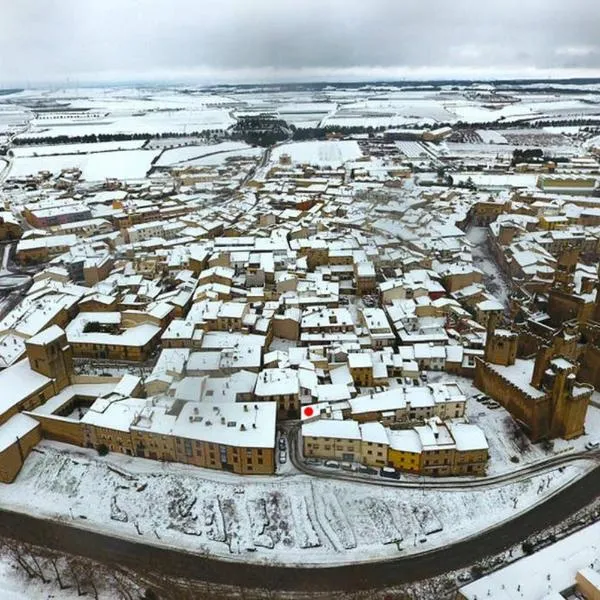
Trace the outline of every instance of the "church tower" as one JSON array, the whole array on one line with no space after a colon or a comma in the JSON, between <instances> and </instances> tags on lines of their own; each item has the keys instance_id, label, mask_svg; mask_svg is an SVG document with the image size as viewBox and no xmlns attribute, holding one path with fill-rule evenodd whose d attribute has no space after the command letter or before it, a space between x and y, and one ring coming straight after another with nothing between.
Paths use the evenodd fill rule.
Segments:
<instances>
[{"instance_id":1,"label":"church tower","mask_svg":"<svg viewBox=\"0 0 600 600\"><path fill-rule=\"evenodd\" d=\"M31 369L54 380L56 394L70 384L70 379L73 372L73 354L71 346L68 344L65 332L58 325L53 325L26 341L26 350Z\"/></svg>"}]
</instances>

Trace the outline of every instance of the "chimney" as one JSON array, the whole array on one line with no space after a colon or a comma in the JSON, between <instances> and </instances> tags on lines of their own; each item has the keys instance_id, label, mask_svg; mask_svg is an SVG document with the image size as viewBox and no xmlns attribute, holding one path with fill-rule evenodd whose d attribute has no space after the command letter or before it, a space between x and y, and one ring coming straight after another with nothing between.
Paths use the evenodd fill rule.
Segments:
<instances>
[{"instance_id":1,"label":"chimney","mask_svg":"<svg viewBox=\"0 0 600 600\"><path fill-rule=\"evenodd\" d=\"M542 384L545 372L547 368L550 358L552 349L548 346L545 345L540 347L536 356L532 377L531 381L531 385L537 389L542 391Z\"/></svg>"}]
</instances>

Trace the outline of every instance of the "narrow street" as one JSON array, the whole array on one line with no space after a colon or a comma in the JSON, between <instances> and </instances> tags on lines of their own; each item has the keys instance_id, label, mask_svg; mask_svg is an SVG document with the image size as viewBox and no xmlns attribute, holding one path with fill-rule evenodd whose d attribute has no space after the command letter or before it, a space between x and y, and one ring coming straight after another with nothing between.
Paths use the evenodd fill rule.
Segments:
<instances>
[{"instance_id":1,"label":"narrow street","mask_svg":"<svg viewBox=\"0 0 600 600\"><path fill-rule=\"evenodd\" d=\"M488 247L488 229L485 227L480 227L470 226L467 231L467 239L476 246L473 249L473 264L483 272L483 282L488 290L498 298L498 300L508 308L509 302L509 298L511 291L504 274L498 266Z\"/></svg>"}]
</instances>

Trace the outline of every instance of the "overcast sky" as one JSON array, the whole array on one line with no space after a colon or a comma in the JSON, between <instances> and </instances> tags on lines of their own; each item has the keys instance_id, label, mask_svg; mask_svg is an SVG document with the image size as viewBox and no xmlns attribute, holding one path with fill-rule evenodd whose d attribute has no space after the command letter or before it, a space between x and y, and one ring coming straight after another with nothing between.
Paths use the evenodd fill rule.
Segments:
<instances>
[{"instance_id":1,"label":"overcast sky","mask_svg":"<svg viewBox=\"0 0 600 600\"><path fill-rule=\"evenodd\" d=\"M393 79L439 77L600 76L600 0L3 0L0 12L0 84L15 84L160 80L212 82Z\"/></svg>"}]
</instances>

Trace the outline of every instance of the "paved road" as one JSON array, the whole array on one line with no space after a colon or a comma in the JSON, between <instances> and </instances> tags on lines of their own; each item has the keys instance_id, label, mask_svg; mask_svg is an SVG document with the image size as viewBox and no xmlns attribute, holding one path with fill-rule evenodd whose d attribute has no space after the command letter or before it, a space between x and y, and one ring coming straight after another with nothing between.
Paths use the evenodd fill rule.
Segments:
<instances>
[{"instance_id":1,"label":"paved road","mask_svg":"<svg viewBox=\"0 0 600 600\"><path fill-rule=\"evenodd\" d=\"M0 511L0 535L14 538L97 560L109 564L117 563L135 570L156 571L170 576L219 584L276 590L313 591L345 591L382 588L421 580L472 564L483 557L500 552L543 528L557 524L578 510L589 504L600 496L600 468L596 468L580 480L531 510L509 522L478 536L445 548L414 556L400 557L391 561L341 567L315 568L294 568L248 565L205 558L184 552L120 539L78 528L68 523L49 521L9 511Z\"/></svg>"},{"instance_id":2,"label":"paved road","mask_svg":"<svg viewBox=\"0 0 600 600\"><path fill-rule=\"evenodd\" d=\"M289 430L287 434L290 461L298 470L312 476L321 478L363 483L373 485L389 487L415 489L470 489L492 487L516 481L585 459L600 462L600 450L592 451L583 451L556 455L499 475L482 477L462 478L417 479L413 478L409 480L396 480L362 474L358 472L350 473L337 469L315 467L304 463L300 447L299 437L300 424L295 424Z\"/></svg>"}]
</instances>

